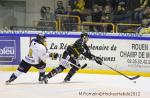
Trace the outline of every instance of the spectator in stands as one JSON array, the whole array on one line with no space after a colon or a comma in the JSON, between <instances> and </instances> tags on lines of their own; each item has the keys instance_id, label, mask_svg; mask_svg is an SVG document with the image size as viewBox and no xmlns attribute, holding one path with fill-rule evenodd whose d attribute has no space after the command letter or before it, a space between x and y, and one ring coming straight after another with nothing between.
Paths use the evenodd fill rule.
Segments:
<instances>
[{"instance_id":1,"label":"spectator in stands","mask_svg":"<svg viewBox=\"0 0 150 98\"><path fill-rule=\"evenodd\" d=\"M55 20L58 20L60 14L61 15L65 13L65 9L63 3L63 1L57 1L57 10L56 8L54 12L55 16Z\"/></svg>"},{"instance_id":2,"label":"spectator in stands","mask_svg":"<svg viewBox=\"0 0 150 98\"><path fill-rule=\"evenodd\" d=\"M41 18L37 25L37 27L38 29L36 30L55 30L55 23L52 21L56 21L55 20L54 14L51 12L51 8L47 6L43 6L42 8L41 6Z\"/></svg>"},{"instance_id":3,"label":"spectator in stands","mask_svg":"<svg viewBox=\"0 0 150 98\"><path fill-rule=\"evenodd\" d=\"M149 4L150 6L149 2L150 4L150 0L140 0L140 2L138 6L134 11L134 18L135 22L140 23L141 23L141 21L143 17L143 13L145 9Z\"/></svg>"},{"instance_id":4,"label":"spectator in stands","mask_svg":"<svg viewBox=\"0 0 150 98\"><path fill-rule=\"evenodd\" d=\"M104 8L104 10L102 14L102 22L113 22L111 20L112 14L112 10L110 5L106 5Z\"/></svg>"},{"instance_id":5,"label":"spectator in stands","mask_svg":"<svg viewBox=\"0 0 150 98\"><path fill-rule=\"evenodd\" d=\"M48 6L42 6L41 9L41 19L39 20L44 20L48 21L46 20L50 21L54 21L54 16L52 12L51 13L51 8Z\"/></svg>"},{"instance_id":6,"label":"spectator in stands","mask_svg":"<svg viewBox=\"0 0 150 98\"><path fill-rule=\"evenodd\" d=\"M112 6L111 7L112 11L117 9L117 7L119 4L120 3L124 3L125 7L126 5L128 1L129 0L94 0L98 2L104 2L102 3L101 3L104 8L106 5Z\"/></svg>"},{"instance_id":7,"label":"spectator in stands","mask_svg":"<svg viewBox=\"0 0 150 98\"><path fill-rule=\"evenodd\" d=\"M102 6L98 6L96 3L93 7L91 15L92 21L93 22L101 22L102 12ZM90 31L100 32L101 30L101 26L91 26L90 29Z\"/></svg>"},{"instance_id":8,"label":"spectator in stands","mask_svg":"<svg viewBox=\"0 0 150 98\"><path fill-rule=\"evenodd\" d=\"M75 30L74 25L74 21L76 24L76 20L75 22L74 19L71 17L66 17L68 18L64 18L63 23L65 24L61 26L64 26L64 30L67 31L72 31L74 28ZM72 9L70 5L68 5L66 9L65 15L72 15L73 14Z\"/></svg>"},{"instance_id":9,"label":"spectator in stands","mask_svg":"<svg viewBox=\"0 0 150 98\"><path fill-rule=\"evenodd\" d=\"M108 23L112 22L112 10L110 5L106 5L104 8L104 10L102 14L102 19L101 17L102 22ZM112 28L112 26L108 25L104 25L103 28L104 26L104 30L102 31L107 32L111 32Z\"/></svg>"},{"instance_id":10,"label":"spectator in stands","mask_svg":"<svg viewBox=\"0 0 150 98\"><path fill-rule=\"evenodd\" d=\"M98 6L96 3L93 7L91 15L92 17L92 22L101 22L102 12L102 6Z\"/></svg>"},{"instance_id":11,"label":"spectator in stands","mask_svg":"<svg viewBox=\"0 0 150 98\"><path fill-rule=\"evenodd\" d=\"M150 19L143 19L142 21L141 28L140 26L137 30L137 33L142 34L150 34Z\"/></svg>"},{"instance_id":12,"label":"spectator in stands","mask_svg":"<svg viewBox=\"0 0 150 98\"><path fill-rule=\"evenodd\" d=\"M73 4L70 4L72 8L73 14L74 15L79 16L81 20L81 21L85 21L85 18L83 14L85 3L85 1L83 0L73 0L75 1L71 3Z\"/></svg>"},{"instance_id":13,"label":"spectator in stands","mask_svg":"<svg viewBox=\"0 0 150 98\"><path fill-rule=\"evenodd\" d=\"M139 7L141 8L136 8L134 11L134 17L135 23L141 23L141 21L143 17L144 6Z\"/></svg>"},{"instance_id":14,"label":"spectator in stands","mask_svg":"<svg viewBox=\"0 0 150 98\"><path fill-rule=\"evenodd\" d=\"M126 8L124 3L122 2L120 2L116 10L114 11L112 16L113 22L122 23L130 23L131 19L131 14Z\"/></svg>"},{"instance_id":15,"label":"spectator in stands","mask_svg":"<svg viewBox=\"0 0 150 98\"><path fill-rule=\"evenodd\" d=\"M46 7L46 13L45 11L46 15L46 20L50 20L50 10L51 8L50 7Z\"/></svg>"},{"instance_id":16,"label":"spectator in stands","mask_svg":"<svg viewBox=\"0 0 150 98\"><path fill-rule=\"evenodd\" d=\"M146 7L143 13L143 18L145 18L150 19L150 7Z\"/></svg>"},{"instance_id":17,"label":"spectator in stands","mask_svg":"<svg viewBox=\"0 0 150 98\"><path fill-rule=\"evenodd\" d=\"M55 18L54 13L51 12L51 7L47 6L49 7L46 7L46 20L49 21L55 21Z\"/></svg>"},{"instance_id":18,"label":"spectator in stands","mask_svg":"<svg viewBox=\"0 0 150 98\"><path fill-rule=\"evenodd\" d=\"M85 5L85 1L83 0L70 0L70 6L72 7L73 11L79 12L83 12L84 10Z\"/></svg>"},{"instance_id":19,"label":"spectator in stands","mask_svg":"<svg viewBox=\"0 0 150 98\"><path fill-rule=\"evenodd\" d=\"M55 9L55 15L62 14L64 14L65 10L63 3L63 1L57 1L57 9Z\"/></svg>"},{"instance_id":20,"label":"spectator in stands","mask_svg":"<svg viewBox=\"0 0 150 98\"><path fill-rule=\"evenodd\" d=\"M41 9L41 20L46 20L46 6L42 6Z\"/></svg>"}]
</instances>

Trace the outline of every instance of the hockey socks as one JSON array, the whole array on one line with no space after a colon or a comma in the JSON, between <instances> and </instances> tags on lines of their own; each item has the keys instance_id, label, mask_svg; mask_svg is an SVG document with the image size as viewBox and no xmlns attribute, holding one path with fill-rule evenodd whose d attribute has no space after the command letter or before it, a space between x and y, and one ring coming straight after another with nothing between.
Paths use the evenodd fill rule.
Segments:
<instances>
[{"instance_id":1,"label":"hockey socks","mask_svg":"<svg viewBox=\"0 0 150 98\"><path fill-rule=\"evenodd\" d=\"M70 81L71 77L76 73L76 71L80 70L79 69L75 67L72 67L68 73L64 80L64 82L66 82Z\"/></svg>"},{"instance_id":2,"label":"hockey socks","mask_svg":"<svg viewBox=\"0 0 150 98\"><path fill-rule=\"evenodd\" d=\"M45 74L45 72L39 72L39 79L38 79L40 84L43 84L43 80L42 80Z\"/></svg>"},{"instance_id":3,"label":"hockey socks","mask_svg":"<svg viewBox=\"0 0 150 98\"><path fill-rule=\"evenodd\" d=\"M59 66L54 69L52 69L52 71L48 73L48 74L44 76L42 80L45 82L46 85L48 82L48 78L51 78L57 74L63 72L63 71L65 68L61 65Z\"/></svg>"},{"instance_id":4,"label":"hockey socks","mask_svg":"<svg viewBox=\"0 0 150 98\"><path fill-rule=\"evenodd\" d=\"M57 67L50 72L46 75L49 79L50 78L54 76L59 73L63 72L63 71L65 68L61 65L58 67Z\"/></svg>"}]
</instances>

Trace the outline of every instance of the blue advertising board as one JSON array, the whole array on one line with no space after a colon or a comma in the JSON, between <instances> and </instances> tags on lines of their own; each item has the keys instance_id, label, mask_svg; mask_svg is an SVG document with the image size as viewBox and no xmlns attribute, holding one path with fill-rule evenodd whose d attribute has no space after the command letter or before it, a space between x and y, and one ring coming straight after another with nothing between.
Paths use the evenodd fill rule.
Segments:
<instances>
[{"instance_id":1,"label":"blue advertising board","mask_svg":"<svg viewBox=\"0 0 150 98\"><path fill-rule=\"evenodd\" d=\"M0 65L15 65L19 64L20 60L20 37L16 37L15 35L15 37L11 36L0 36Z\"/></svg>"}]
</instances>

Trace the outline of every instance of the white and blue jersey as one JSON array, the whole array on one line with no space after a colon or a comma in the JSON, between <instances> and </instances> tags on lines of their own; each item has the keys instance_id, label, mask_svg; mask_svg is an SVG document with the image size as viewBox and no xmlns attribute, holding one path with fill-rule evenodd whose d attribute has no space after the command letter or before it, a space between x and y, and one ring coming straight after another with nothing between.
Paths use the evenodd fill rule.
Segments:
<instances>
[{"instance_id":1,"label":"white and blue jersey","mask_svg":"<svg viewBox=\"0 0 150 98\"><path fill-rule=\"evenodd\" d=\"M34 64L35 65L36 64L40 64L38 63L42 61L45 62L46 62L46 60L49 55L49 54L46 47L43 45L38 43L36 39L33 39L30 44L29 48L29 52L27 56L25 56L25 58L23 60L28 63L30 64Z\"/></svg>"}]
</instances>

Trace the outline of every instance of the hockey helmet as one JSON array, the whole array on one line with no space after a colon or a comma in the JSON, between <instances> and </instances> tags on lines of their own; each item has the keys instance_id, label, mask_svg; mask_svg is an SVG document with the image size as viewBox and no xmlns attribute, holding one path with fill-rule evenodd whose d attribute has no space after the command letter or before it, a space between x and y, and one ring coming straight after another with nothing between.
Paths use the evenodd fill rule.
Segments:
<instances>
[{"instance_id":1,"label":"hockey helmet","mask_svg":"<svg viewBox=\"0 0 150 98\"><path fill-rule=\"evenodd\" d=\"M86 32L82 32L80 36L81 38L85 37L89 37L89 36Z\"/></svg>"},{"instance_id":2,"label":"hockey helmet","mask_svg":"<svg viewBox=\"0 0 150 98\"><path fill-rule=\"evenodd\" d=\"M38 43L39 43L43 44L45 40L46 37L45 34L41 33L39 33L36 37Z\"/></svg>"},{"instance_id":3,"label":"hockey helmet","mask_svg":"<svg viewBox=\"0 0 150 98\"><path fill-rule=\"evenodd\" d=\"M87 42L89 38L89 36L86 32L82 32L82 35L81 33L80 38L82 38L84 43L88 43Z\"/></svg>"}]
</instances>

